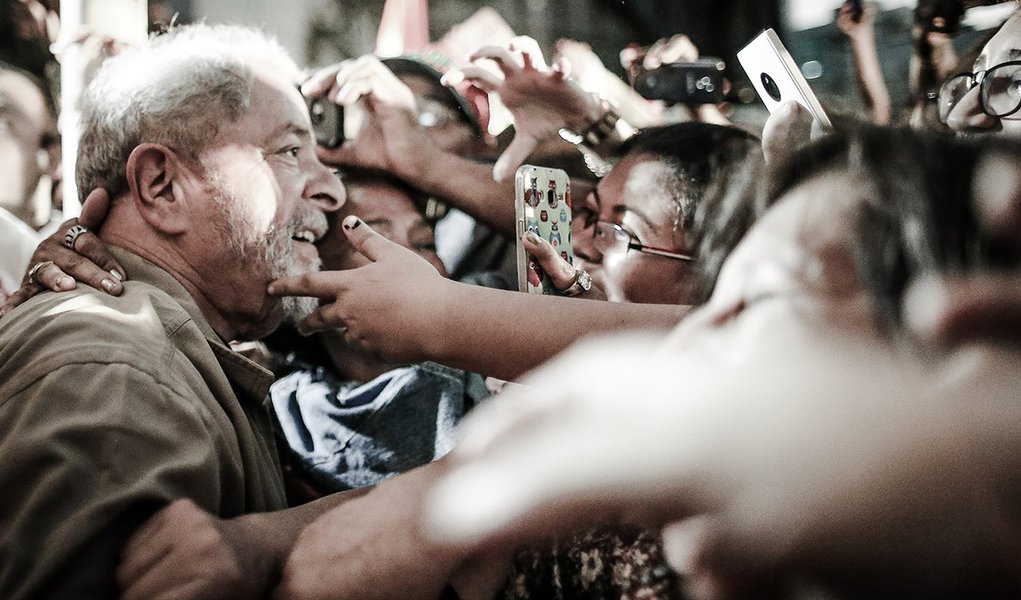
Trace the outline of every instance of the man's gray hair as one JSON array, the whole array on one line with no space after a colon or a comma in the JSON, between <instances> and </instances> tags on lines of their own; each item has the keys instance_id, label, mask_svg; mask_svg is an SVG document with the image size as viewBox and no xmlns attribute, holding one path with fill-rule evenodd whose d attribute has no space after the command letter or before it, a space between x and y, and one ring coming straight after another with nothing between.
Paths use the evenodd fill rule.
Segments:
<instances>
[{"instance_id":1,"label":"man's gray hair","mask_svg":"<svg viewBox=\"0 0 1021 600\"><path fill-rule=\"evenodd\" d=\"M125 164L133 149L142 143L160 143L188 157L195 158L212 143L223 126L235 122L247 112L257 71L300 83L302 73L280 44L259 31L239 26L197 24L178 27L106 60L87 89L82 101L81 132L76 170L76 182L82 199L94 188L104 187L113 198L127 189Z\"/></svg>"}]
</instances>

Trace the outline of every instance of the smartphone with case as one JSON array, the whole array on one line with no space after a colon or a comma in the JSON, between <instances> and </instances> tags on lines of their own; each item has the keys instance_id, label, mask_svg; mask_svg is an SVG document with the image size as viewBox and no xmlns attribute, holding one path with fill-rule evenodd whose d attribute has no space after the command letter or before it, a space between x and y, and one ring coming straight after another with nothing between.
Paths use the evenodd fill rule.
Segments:
<instances>
[{"instance_id":1,"label":"smartphone with case","mask_svg":"<svg viewBox=\"0 0 1021 600\"><path fill-rule=\"evenodd\" d=\"M532 231L552 245L564 259L573 265L574 259L571 236L571 191L569 178L564 170L524 164L517 170L515 180L515 200L517 243L517 270L519 290L539 294L560 294L535 258L526 252L521 239L526 231Z\"/></svg>"},{"instance_id":2,"label":"smartphone with case","mask_svg":"<svg viewBox=\"0 0 1021 600\"><path fill-rule=\"evenodd\" d=\"M783 103L792 100L796 101L809 111L819 127L826 133L832 130L831 123L803 75L773 29L767 29L737 53L737 57L759 96L771 114Z\"/></svg>"}]
</instances>

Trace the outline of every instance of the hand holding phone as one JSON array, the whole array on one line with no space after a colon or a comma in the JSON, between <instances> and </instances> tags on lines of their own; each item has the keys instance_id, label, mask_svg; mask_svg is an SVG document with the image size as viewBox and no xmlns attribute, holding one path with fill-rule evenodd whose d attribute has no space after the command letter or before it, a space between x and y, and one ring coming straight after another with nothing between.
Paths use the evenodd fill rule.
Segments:
<instances>
[{"instance_id":1,"label":"hand holding phone","mask_svg":"<svg viewBox=\"0 0 1021 600\"><path fill-rule=\"evenodd\" d=\"M785 48L774 30L768 28L737 53L738 59L758 94L770 113L774 112L785 102L794 100L807 109L820 129L827 132L832 130L832 124L793 59Z\"/></svg>"},{"instance_id":2,"label":"hand holding phone","mask_svg":"<svg viewBox=\"0 0 1021 600\"><path fill-rule=\"evenodd\" d=\"M553 247L570 265L574 262L571 237L571 200L570 181L565 170L528 165L523 165L517 170L515 180L515 201L517 240L517 269L519 290L539 294L561 294L538 260L526 251L521 238L529 230Z\"/></svg>"}]
</instances>

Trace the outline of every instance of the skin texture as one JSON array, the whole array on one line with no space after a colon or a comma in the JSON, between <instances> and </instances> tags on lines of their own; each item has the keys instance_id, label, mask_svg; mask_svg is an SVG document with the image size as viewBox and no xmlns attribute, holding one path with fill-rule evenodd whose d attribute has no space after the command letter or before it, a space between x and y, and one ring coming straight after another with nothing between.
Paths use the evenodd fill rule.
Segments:
<instances>
[{"instance_id":1,"label":"skin texture","mask_svg":"<svg viewBox=\"0 0 1021 600\"><path fill-rule=\"evenodd\" d=\"M979 87L975 87L963 97L951 111L946 120L948 127L958 132L977 133L994 133L1014 137L1021 136L1021 118L1018 113L1004 118L998 118L987 115L982 111L979 93ZM974 64L973 73L1010 60L1018 60L1021 56L1021 12L1015 12L994 37L989 40Z\"/></svg>"}]
</instances>

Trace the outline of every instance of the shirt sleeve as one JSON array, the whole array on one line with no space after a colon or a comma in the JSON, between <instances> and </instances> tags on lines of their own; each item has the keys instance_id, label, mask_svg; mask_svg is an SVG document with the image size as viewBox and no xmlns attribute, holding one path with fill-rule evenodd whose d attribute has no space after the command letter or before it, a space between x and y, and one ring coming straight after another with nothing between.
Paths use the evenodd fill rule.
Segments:
<instances>
[{"instance_id":1,"label":"shirt sleeve","mask_svg":"<svg viewBox=\"0 0 1021 600\"><path fill-rule=\"evenodd\" d=\"M118 596L113 575L124 543L149 516L173 498L189 497L216 514L224 481L237 478L240 467L218 457L229 456L211 415L183 389L176 389L155 375L128 365L87 363L62 366L14 394L0 408L0 565L0 598L109 598Z\"/></svg>"}]
</instances>

